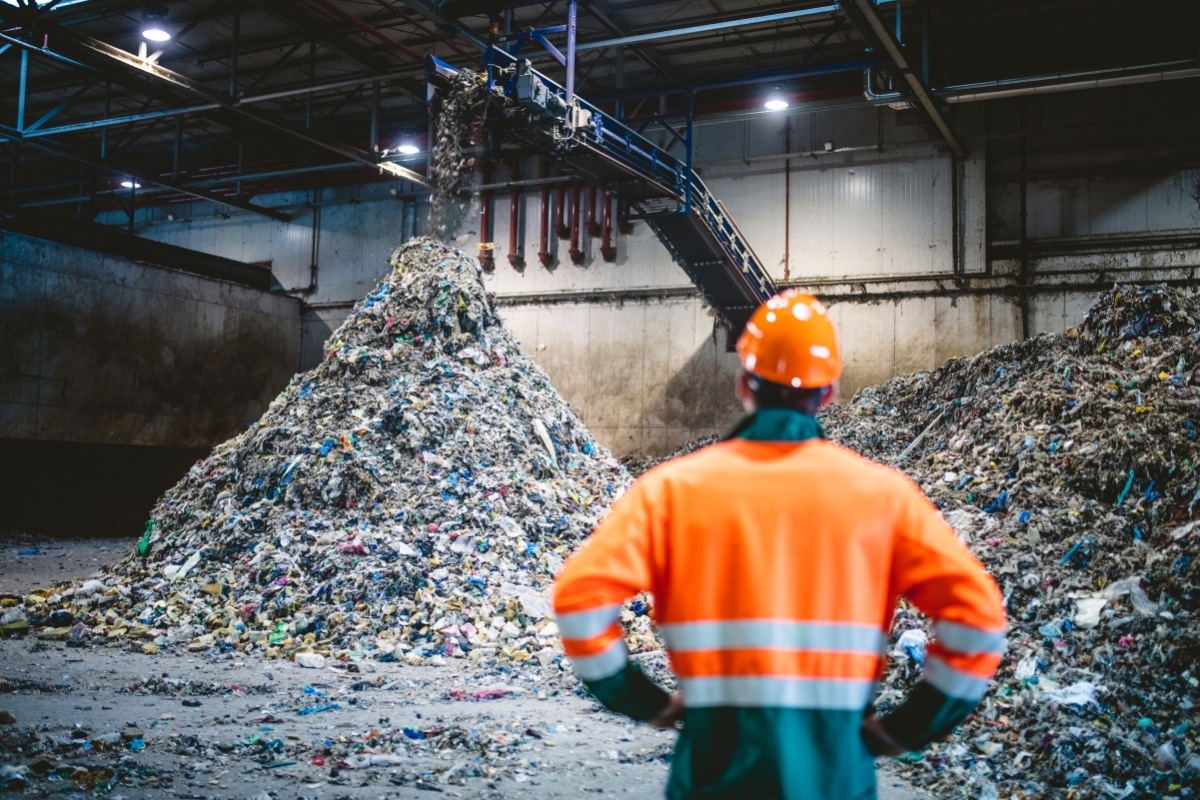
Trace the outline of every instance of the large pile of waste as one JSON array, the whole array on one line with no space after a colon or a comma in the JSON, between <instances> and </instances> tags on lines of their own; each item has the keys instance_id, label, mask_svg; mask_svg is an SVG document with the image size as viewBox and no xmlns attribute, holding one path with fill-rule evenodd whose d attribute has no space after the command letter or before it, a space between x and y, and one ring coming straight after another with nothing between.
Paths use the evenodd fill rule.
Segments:
<instances>
[{"instance_id":1,"label":"large pile of waste","mask_svg":"<svg viewBox=\"0 0 1200 800\"><path fill-rule=\"evenodd\" d=\"M546 589L563 562L627 485L628 473L592 436L499 321L471 258L433 240L415 239L393 254L394 268L331 337L323 364L295 378L259 421L194 466L157 504L138 551L106 570L101 579L5 601L4 620L13 625L28 620L44 637L78 644L107 639L131 640L147 653L174 646L200 652L239 650L291 657L305 665L368 656L417 662L448 657L550 663L560 652Z\"/></svg>"},{"instance_id":2,"label":"large pile of waste","mask_svg":"<svg viewBox=\"0 0 1200 800\"><path fill-rule=\"evenodd\" d=\"M1200 300L1167 286L1115 287L1090 310L1079 330L1002 347L860 392L849 404L828 410L822 421L830 437L882 462L896 464L918 481L1001 584L1010 614L1009 650L992 693L953 738L912 757L912 772L939 791L958 792L968 785L976 797L1142 798L1190 796L1200 778L1200 566L1193 568L1194 549L1200 536L1197 426L1200 419ZM923 657L925 635L915 614L904 609L897 620L897 657L882 696L884 708L899 699Z\"/></svg>"},{"instance_id":3,"label":"large pile of waste","mask_svg":"<svg viewBox=\"0 0 1200 800\"><path fill-rule=\"evenodd\" d=\"M1001 584L1010 614L1009 650L993 689L975 715L948 740L905 758L910 776L945 796L1112 798L1189 797L1200 780L1200 570L1192 566L1200 533L1200 443L1200 297L1158 285L1116 288L1097 299L1079 329L998 348L860 391L848 404L829 408L820 417L827 436L867 456L902 469L917 481ZM893 662L880 696L880 709L892 708L919 676L928 634L918 614L906 606L899 612L893 634ZM712 442L710 437L689 443L667 458L686 454ZM629 466L639 474L659 462L642 458Z\"/></svg>"}]
</instances>

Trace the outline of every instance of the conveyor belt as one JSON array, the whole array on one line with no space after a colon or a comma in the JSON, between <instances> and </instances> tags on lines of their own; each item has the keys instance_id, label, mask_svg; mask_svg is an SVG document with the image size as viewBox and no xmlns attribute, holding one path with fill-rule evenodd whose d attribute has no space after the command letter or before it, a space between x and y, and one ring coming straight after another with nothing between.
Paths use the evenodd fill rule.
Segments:
<instances>
[{"instance_id":1,"label":"conveyor belt","mask_svg":"<svg viewBox=\"0 0 1200 800\"><path fill-rule=\"evenodd\" d=\"M729 214L685 161L675 157L623 123L577 97L568 109L563 88L498 47L491 47L486 56L490 102L484 123L509 147L552 155L565 172L619 194L631 218L645 220L714 309L738 331L752 311L776 292L772 280ZM456 73L454 67L429 56L428 75L435 90L445 82L438 78Z\"/></svg>"}]
</instances>

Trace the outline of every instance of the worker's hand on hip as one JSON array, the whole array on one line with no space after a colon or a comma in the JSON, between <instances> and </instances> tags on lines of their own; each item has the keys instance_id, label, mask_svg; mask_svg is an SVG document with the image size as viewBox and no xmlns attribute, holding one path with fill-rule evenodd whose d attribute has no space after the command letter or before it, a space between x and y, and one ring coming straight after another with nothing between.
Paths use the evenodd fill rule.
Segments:
<instances>
[{"instance_id":1,"label":"worker's hand on hip","mask_svg":"<svg viewBox=\"0 0 1200 800\"><path fill-rule=\"evenodd\" d=\"M906 753L908 749L893 739L884 728L881 717L873 715L864 719L860 729L860 734L868 749L874 756L896 756Z\"/></svg>"},{"instance_id":2,"label":"worker's hand on hip","mask_svg":"<svg viewBox=\"0 0 1200 800\"><path fill-rule=\"evenodd\" d=\"M682 697L679 693L671 693L667 706L655 717L647 721L654 727L664 729L678 729L682 723L685 709Z\"/></svg>"}]
</instances>

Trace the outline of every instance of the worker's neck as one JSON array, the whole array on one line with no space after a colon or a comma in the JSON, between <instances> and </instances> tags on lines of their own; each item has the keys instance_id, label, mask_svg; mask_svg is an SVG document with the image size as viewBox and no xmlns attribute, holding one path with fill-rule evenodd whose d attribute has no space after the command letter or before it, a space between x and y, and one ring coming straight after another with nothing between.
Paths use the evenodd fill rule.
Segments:
<instances>
[{"instance_id":1,"label":"worker's neck","mask_svg":"<svg viewBox=\"0 0 1200 800\"><path fill-rule=\"evenodd\" d=\"M798 410L785 408L768 408L755 410L742 420L734 428L725 438L730 439L737 438L758 441L800 442L825 437L815 416Z\"/></svg>"}]
</instances>

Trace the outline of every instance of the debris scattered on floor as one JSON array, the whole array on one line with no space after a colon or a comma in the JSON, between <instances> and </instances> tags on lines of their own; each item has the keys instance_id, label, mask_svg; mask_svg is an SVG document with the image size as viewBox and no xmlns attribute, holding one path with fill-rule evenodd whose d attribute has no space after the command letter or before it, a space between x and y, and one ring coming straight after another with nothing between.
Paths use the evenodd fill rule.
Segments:
<instances>
[{"instance_id":1,"label":"debris scattered on floor","mask_svg":"<svg viewBox=\"0 0 1200 800\"><path fill-rule=\"evenodd\" d=\"M394 268L331 338L324 363L295 379L249 430L216 448L158 502L137 551L92 581L26 595L3 610L21 612L42 638L74 645L112 641L205 653L236 651L291 658L319 670L328 659L352 671L363 658L423 663L462 657L478 662L556 662L561 653L546 591L563 560L584 538L630 480L622 467L590 434L497 318L473 260L444 244L418 238L393 255Z\"/></svg>"},{"instance_id":2,"label":"debris scattered on floor","mask_svg":"<svg viewBox=\"0 0 1200 800\"><path fill-rule=\"evenodd\" d=\"M115 650L98 648L69 653L89 682L66 693L5 695L3 705L17 711L18 726L0 726L0 767L10 768L0 786L36 796L78 793L93 796L134 795L196 797L260 797L265 790L275 797L392 796L400 786L486 800L514 796L517 784L541 785L535 796L560 796L553 788L593 778L619 793L636 784L645 784L644 798L666 777L663 756L673 742L670 735L608 715L595 715L595 709L541 669L486 668L459 662L440 669L363 662L366 674L276 664L266 671L233 655L201 659L186 655L158 660L187 670L188 680L138 672L146 662ZM36 673L56 672L61 655L44 653L19 663ZM33 640L0 642L0 662L17 663ZM203 696L203 702L179 702L193 692ZM265 671L268 684L252 687ZM631 765L648 765L654 769L634 771Z\"/></svg>"},{"instance_id":3,"label":"debris scattered on floor","mask_svg":"<svg viewBox=\"0 0 1200 800\"><path fill-rule=\"evenodd\" d=\"M916 479L1001 584L1010 614L1009 650L993 692L954 737L910 758L909 774L937 791L960 792L968 786L974 797L1156 798L1193 796L1200 771L1200 576L1192 565L1200 532L1197 428L1200 416L1200 299L1166 286L1117 287L1100 298L1077 331L1033 338L862 391L849 404L829 410L821 420L830 437L878 460L897 465ZM883 709L896 702L917 675L915 649L894 660L881 700ZM900 642L917 642L920 622L906 609L896 619Z\"/></svg>"}]
</instances>

